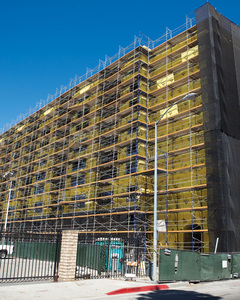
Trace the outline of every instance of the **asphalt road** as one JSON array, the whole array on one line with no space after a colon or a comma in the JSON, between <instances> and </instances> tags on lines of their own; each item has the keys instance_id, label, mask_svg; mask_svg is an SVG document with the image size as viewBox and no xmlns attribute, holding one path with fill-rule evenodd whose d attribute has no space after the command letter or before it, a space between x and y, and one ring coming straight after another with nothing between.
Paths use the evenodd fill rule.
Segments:
<instances>
[{"instance_id":1,"label":"asphalt road","mask_svg":"<svg viewBox=\"0 0 240 300\"><path fill-rule=\"evenodd\" d=\"M216 300L240 300L240 280L227 280L229 281L224 281L205 283L189 284L174 288L174 284L170 284L170 289L168 290L157 291L147 292L135 294L126 294L115 296L111 296L112 298L117 300L121 299L128 300L126 299L147 300L154 300L158 299L165 300L209 300L207 299ZM106 297L99 299L107 299Z\"/></svg>"}]
</instances>

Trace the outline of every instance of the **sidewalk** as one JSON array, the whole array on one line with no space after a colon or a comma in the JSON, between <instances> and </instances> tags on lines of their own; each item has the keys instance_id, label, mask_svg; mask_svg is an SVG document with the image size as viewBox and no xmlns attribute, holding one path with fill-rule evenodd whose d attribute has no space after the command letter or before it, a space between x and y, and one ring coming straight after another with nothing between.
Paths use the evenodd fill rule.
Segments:
<instances>
[{"instance_id":1,"label":"sidewalk","mask_svg":"<svg viewBox=\"0 0 240 300\"><path fill-rule=\"evenodd\" d=\"M71 282L59 282L55 283L51 281L47 282L30 282L12 283L0 284L0 300L21 300L44 299L51 300L55 299L62 300L90 299L105 298L109 298L110 299L115 296L107 296L106 293L122 288L139 287L151 285L155 285L148 279L137 278L137 281L126 281L118 279L102 279L82 280Z\"/></svg>"},{"instance_id":2,"label":"sidewalk","mask_svg":"<svg viewBox=\"0 0 240 300\"><path fill-rule=\"evenodd\" d=\"M50 281L48 282L11 283L5 284L0 284L0 300L31 300L35 299L52 300L62 300L97 299L101 300L122 299L161 299L165 300L186 299L192 300L197 299L215 299L232 300L239 299L240 289L239 280L230 280L211 282L203 282L199 284L190 284L187 282L168 283L169 289L160 291L155 290L146 293L146 298L143 294L144 290L136 293L117 295L112 295L108 296L107 293L123 288L154 286L155 284L150 281L150 280L138 278L136 282L117 279L103 279L83 280L71 282L59 282L55 283Z\"/></svg>"}]
</instances>

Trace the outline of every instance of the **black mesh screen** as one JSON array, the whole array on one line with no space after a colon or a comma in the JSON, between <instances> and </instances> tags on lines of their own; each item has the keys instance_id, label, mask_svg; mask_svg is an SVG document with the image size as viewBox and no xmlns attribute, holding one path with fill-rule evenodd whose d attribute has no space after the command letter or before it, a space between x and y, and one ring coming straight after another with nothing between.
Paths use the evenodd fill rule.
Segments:
<instances>
[{"instance_id":1,"label":"black mesh screen","mask_svg":"<svg viewBox=\"0 0 240 300\"><path fill-rule=\"evenodd\" d=\"M197 26L199 49L199 57L203 102L203 112L206 155L208 193L208 222L210 241L210 251L214 250L216 238L219 237L219 244L218 251L240 251L240 28L223 16L217 13L215 9L208 3L207 3L195 11Z\"/></svg>"}]
</instances>

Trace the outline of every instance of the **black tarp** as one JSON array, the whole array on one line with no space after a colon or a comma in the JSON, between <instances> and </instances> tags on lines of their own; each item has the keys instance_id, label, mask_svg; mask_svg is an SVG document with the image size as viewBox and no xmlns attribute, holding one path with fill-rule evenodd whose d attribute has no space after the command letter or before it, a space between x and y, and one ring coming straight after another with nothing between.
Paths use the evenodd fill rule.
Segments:
<instances>
[{"instance_id":1,"label":"black tarp","mask_svg":"<svg viewBox=\"0 0 240 300\"><path fill-rule=\"evenodd\" d=\"M203 103L203 112L206 158L207 175L208 193L208 222L210 245L210 251L214 250L216 239L219 236L219 243L218 250L222 252L230 252L240 251L240 28L225 17L220 14L208 3L207 3L195 11L196 18L199 49L199 58Z\"/></svg>"}]
</instances>

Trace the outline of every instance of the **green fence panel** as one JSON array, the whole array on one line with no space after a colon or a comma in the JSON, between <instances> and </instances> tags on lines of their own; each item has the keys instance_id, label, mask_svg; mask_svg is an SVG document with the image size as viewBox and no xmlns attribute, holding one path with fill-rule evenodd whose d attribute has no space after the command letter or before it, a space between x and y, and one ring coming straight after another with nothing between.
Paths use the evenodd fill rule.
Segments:
<instances>
[{"instance_id":1,"label":"green fence panel","mask_svg":"<svg viewBox=\"0 0 240 300\"><path fill-rule=\"evenodd\" d=\"M28 242L15 242L15 248L14 253L15 257L18 257L26 259L28 258L32 258L34 257L34 253L33 244Z\"/></svg>"},{"instance_id":2,"label":"green fence panel","mask_svg":"<svg viewBox=\"0 0 240 300\"><path fill-rule=\"evenodd\" d=\"M240 254L233 254L232 257L232 261L231 259L232 265L232 271L233 277L237 278L240 277Z\"/></svg>"},{"instance_id":3,"label":"green fence panel","mask_svg":"<svg viewBox=\"0 0 240 300\"><path fill-rule=\"evenodd\" d=\"M165 255L164 250L162 249L160 250L159 267L159 280L162 281L169 281L176 280L175 267L175 259L176 255L178 252L172 249L169 255Z\"/></svg>"},{"instance_id":4,"label":"green fence panel","mask_svg":"<svg viewBox=\"0 0 240 300\"><path fill-rule=\"evenodd\" d=\"M194 252L192 252L182 251L180 256L179 265L180 270L178 280L183 280L196 281L200 280L200 258L198 253ZM177 273L178 275L178 270Z\"/></svg>"},{"instance_id":5,"label":"green fence panel","mask_svg":"<svg viewBox=\"0 0 240 300\"><path fill-rule=\"evenodd\" d=\"M200 258L200 280L202 281L206 281L213 280L214 274L214 268L213 259L212 255L201 255Z\"/></svg>"},{"instance_id":6,"label":"green fence panel","mask_svg":"<svg viewBox=\"0 0 240 300\"><path fill-rule=\"evenodd\" d=\"M166 255L164 250L160 250L159 276L159 280L162 281L188 280L199 280L200 275L199 262L199 255L193 252L181 251L171 250L171 252Z\"/></svg>"},{"instance_id":7,"label":"green fence panel","mask_svg":"<svg viewBox=\"0 0 240 300\"><path fill-rule=\"evenodd\" d=\"M189 251L178 251L174 250L168 251L160 250L159 275L159 280L162 281L176 281L174 280L199 281L197 280L205 281L225 279L231 279L231 261L228 256L228 254L209 254L207 255ZM236 273L240 273L240 254L234 261Z\"/></svg>"},{"instance_id":8,"label":"green fence panel","mask_svg":"<svg viewBox=\"0 0 240 300\"><path fill-rule=\"evenodd\" d=\"M210 254L208 255L202 255L200 256L201 262L201 270L200 274L201 274L200 280L203 281L214 280L227 279L231 278L231 264L229 260L228 262L228 255L226 254Z\"/></svg>"},{"instance_id":9,"label":"green fence panel","mask_svg":"<svg viewBox=\"0 0 240 300\"><path fill-rule=\"evenodd\" d=\"M15 245L14 256L22 258L27 259L35 259L47 261L54 261L55 259L56 247L56 243L47 243L33 242L35 243L29 242L15 242L14 247Z\"/></svg>"},{"instance_id":10,"label":"green fence panel","mask_svg":"<svg viewBox=\"0 0 240 300\"><path fill-rule=\"evenodd\" d=\"M104 271L106 271L106 252L107 248L104 246L97 245L79 244L77 250L77 257L76 262L77 266L86 267L93 269L98 271L99 274Z\"/></svg>"},{"instance_id":11,"label":"green fence panel","mask_svg":"<svg viewBox=\"0 0 240 300\"><path fill-rule=\"evenodd\" d=\"M217 256L219 256L221 260L220 266L218 265L221 270L221 274L219 277L219 279L230 279L231 277L231 261L232 260L228 259L228 254L214 254L216 255L212 254L216 257ZM218 271L217 269L216 271Z\"/></svg>"},{"instance_id":12,"label":"green fence panel","mask_svg":"<svg viewBox=\"0 0 240 300\"><path fill-rule=\"evenodd\" d=\"M213 266L213 275L212 280L217 280L221 279L221 274L222 268L221 263L222 265L222 260L220 256L215 254L216 255L211 254Z\"/></svg>"},{"instance_id":13,"label":"green fence panel","mask_svg":"<svg viewBox=\"0 0 240 300\"><path fill-rule=\"evenodd\" d=\"M201 264L201 275L200 280L202 281L217 280L221 279L222 275L222 259L220 255L216 254L210 254L208 255L202 255L200 256Z\"/></svg>"}]
</instances>

